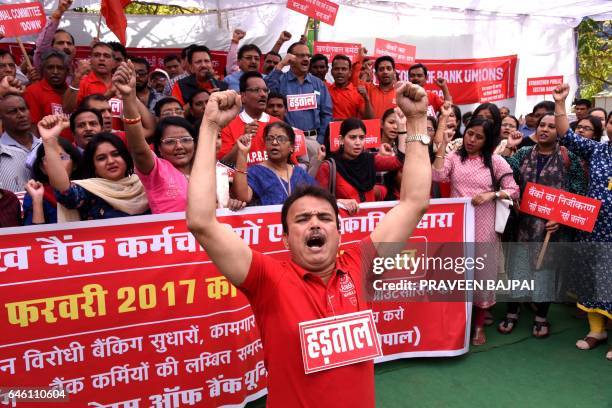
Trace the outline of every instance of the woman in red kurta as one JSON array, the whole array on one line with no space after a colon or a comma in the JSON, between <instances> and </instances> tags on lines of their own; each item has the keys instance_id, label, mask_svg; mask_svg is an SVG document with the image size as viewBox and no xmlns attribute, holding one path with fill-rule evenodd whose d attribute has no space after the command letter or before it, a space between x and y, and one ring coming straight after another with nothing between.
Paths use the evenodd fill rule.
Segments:
<instances>
[{"instance_id":1,"label":"woman in red kurta","mask_svg":"<svg viewBox=\"0 0 612 408\"><path fill-rule=\"evenodd\" d=\"M376 171L392 171L402 168L403 154L401 160L396 156L384 156L365 151L366 127L360 119L350 118L343 121L340 128L340 138L341 148L322 164L316 176L316 180L324 187L330 187L330 168L335 162L336 172L335 189L331 192L339 199L354 199L360 202L382 201L386 195L386 188L381 185L376 185Z\"/></svg>"}]
</instances>

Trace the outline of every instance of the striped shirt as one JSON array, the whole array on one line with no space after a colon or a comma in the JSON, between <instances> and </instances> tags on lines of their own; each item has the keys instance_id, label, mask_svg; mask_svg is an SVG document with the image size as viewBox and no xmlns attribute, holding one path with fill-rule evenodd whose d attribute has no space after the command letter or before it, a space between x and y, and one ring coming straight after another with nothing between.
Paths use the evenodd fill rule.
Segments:
<instances>
[{"instance_id":1,"label":"striped shirt","mask_svg":"<svg viewBox=\"0 0 612 408\"><path fill-rule=\"evenodd\" d=\"M14 192L19 192L24 190L24 187L28 180L30 175L28 170L26 167L26 159L27 155L25 151L15 147L0 144L0 188Z\"/></svg>"}]
</instances>

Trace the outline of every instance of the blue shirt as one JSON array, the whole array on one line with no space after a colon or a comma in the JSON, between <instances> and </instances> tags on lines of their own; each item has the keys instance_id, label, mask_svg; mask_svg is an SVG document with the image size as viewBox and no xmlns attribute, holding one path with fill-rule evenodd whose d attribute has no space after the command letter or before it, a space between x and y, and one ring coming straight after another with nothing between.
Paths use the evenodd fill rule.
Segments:
<instances>
[{"instance_id":1,"label":"blue shirt","mask_svg":"<svg viewBox=\"0 0 612 408\"><path fill-rule=\"evenodd\" d=\"M225 77L223 80L228 86L229 89L240 93L239 86L240 79L244 73L241 69Z\"/></svg>"},{"instance_id":2,"label":"blue shirt","mask_svg":"<svg viewBox=\"0 0 612 408\"><path fill-rule=\"evenodd\" d=\"M284 120L294 127L306 131L313 130L317 130L317 141L321 144L323 144L327 128L332 118L332 100L326 85L318 78L309 73L306 76L303 83L300 83L296 76L290 71L284 73L280 70L274 69L265 80L270 91L279 93L286 96L292 95L316 93L317 108L308 110L287 112Z\"/></svg>"},{"instance_id":3,"label":"blue shirt","mask_svg":"<svg viewBox=\"0 0 612 408\"><path fill-rule=\"evenodd\" d=\"M291 191L294 191L298 186L307 185L317 185L316 180L312 177L302 168L298 166L294 166L290 181L291 187L286 181L281 178L272 170L260 164L249 167L247 177L248 184L253 191L254 197L254 201L261 205L278 205L284 203Z\"/></svg>"}]
</instances>

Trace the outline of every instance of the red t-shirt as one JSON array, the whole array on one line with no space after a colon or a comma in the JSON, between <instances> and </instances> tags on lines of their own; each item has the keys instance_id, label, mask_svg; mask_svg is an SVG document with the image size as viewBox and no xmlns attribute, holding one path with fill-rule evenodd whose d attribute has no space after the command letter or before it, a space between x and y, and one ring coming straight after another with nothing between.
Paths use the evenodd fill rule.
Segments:
<instances>
[{"instance_id":1,"label":"red t-shirt","mask_svg":"<svg viewBox=\"0 0 612 408\"><path fill-rule=\"evenodd\" d=\"M369 236L358 243L347 246L345 250L341 250L336 262L336 271L326 284L316 275L306 271L291 261L281 261L254 251L250 268L246 279L240 288L249 299L259 328L264 349L264 359L268 374L268 387L267 407L375 407L373 361L358 363L310 374L304 373L298 326L301 322L355 312L368 309L364 289L364 265L370 265L376 251ZM356 290L346 291L352 284Z\"/></svg>"},{"instance_id":2,"label":"red t-shirt","mask_svg":"<svg viewBox=\"0 0 612 408\"><path fill-rule=\"evenodd\" d=\"M59 91L51 86L46 79L42 79L33 83L26 88L23 96L29 109L32 123L36 124L45 116L55 114L63 114L63 99L64 91ZM62 137L73 143L73 136L69 128L61 132Z\"/></svg>"},{"instance_id":3,"label":"red t-shirt","mask_svg":"<svg viewBox=\"0 0 612 408\"><path fill-rule=\"evenodd\" d=\"M349 83L347 87L341 88L338 87L334 84L327 84L328 89L333 102L333 119L344 119L352 117L358 118L362 117L362 114L365 110L365 102L353 84Z\"/></svg>"},{"instance_id":4,"label":"red t-shirt","mask_svg":"<svg viewBox=\"0 0 612 408\"><path fill-rule=\"evenodd\" d=\"M373 110L376 118L381 118L386 110L396 107L396 91L394 87L393 87L386 91L384 91L378 86L371 83L363 83L366 87Z\"/></svg>"},{"instance_id":5,"label":"red t-shirt","mask_svg":"<svg viewBox=\"0 0 612 408\"><path fill-rule=\"evenodd\" d=\"M231 151L236 142L245 133L245 127L247 123L251 123L256 120L252 118L244 111L236 117L222 130L221 134L222 144L221 148L217 154L218 161ZM259 125L258 130L255 136L252 140L247 162L249 166L263 161L267 158L264 139L263 141L263 130L267 124L280 121L278 118L270 116L264 112L258 121Z\"/></svg>"},{"instance_id":6,"label":"red t-shirt","mask_svg":"<svg viewBox=\"0 0 612 408\"><path fill-rule=\"evenodd\" d=\"M77 97L77 105L79 105L84 98L90 95L95 94L105 94L110 87L106 85L103 81L99 79L92 70L90 73L81 79L79 86L79 91Z\"/></svg>"},{"instance_id":7,"label":"red t-shirt","mask_svg":"<svg viewBox=\"0 0 612 408\"><path fill-rule=\"evenodd\" d=\"M436 117L436 115L440 110L440 109L444 102L442 98L437 94L434 92L428 90L426 91L428 98L428 102L427 115ZM458 120L460 119L459 117Z\"/></svg>"},{"instance_id":8,"label":"red t-shirt","mask_svg":"<svg viewBox=\"0 0 612 408\"><path fill-rule=\"evenodd\" d=\"M336 187L335 196L339 199L354 199L360 202L359 191L351 184L337 171L336 174ZM391 171L400 169L403 163L395 156L383 156L377 153L374 158L374 164L376 171ZM320 167L315 178L320 185L326 189L329 184L329 175L330 169L328 160L320 165ZM376 190L378 189L383 198L386 194L386 188L380 185L376 185L370 190L365 193L365 202L372 202L376 201Z\"/></svg>"}]
</instances>

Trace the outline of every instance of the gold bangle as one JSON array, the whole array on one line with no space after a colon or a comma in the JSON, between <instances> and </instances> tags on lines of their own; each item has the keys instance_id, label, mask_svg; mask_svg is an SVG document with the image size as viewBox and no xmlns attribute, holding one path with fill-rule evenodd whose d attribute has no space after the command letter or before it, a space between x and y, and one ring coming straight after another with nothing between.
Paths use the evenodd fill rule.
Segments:
<instances>
[{"instance_id":1,"label":"gold bangle","mask_svg":"<svg viewBox=\"0 0 612 408\"><path fill-rule=\"evenodd\" d=\"M555 118L556 117L563 116L567 116L567 114L565 113L554 113Z\"/></svg>"},{"instance_id":2,"label":"gold bangle","mask_svg":"<svg viewBox=\"0 0 612 408\"><path fill-rule=\"evenodd\" d=\"M436 155L435 154L435 158L439 158L444 159L445 157L446 156Z\"/></svg>"},{"instance_id":3,"label":"gold bangle","mask_svg":"<svg viewBox=\"0 0 612 408\"><path fill-rule=\"evenodd\" d=\"M141 122L142 118L143 117L139 116L135 118L128 118L124 117L123 120L124 124L131 125L137 124L137 123Z\"/></svg>"}]
</instances>

